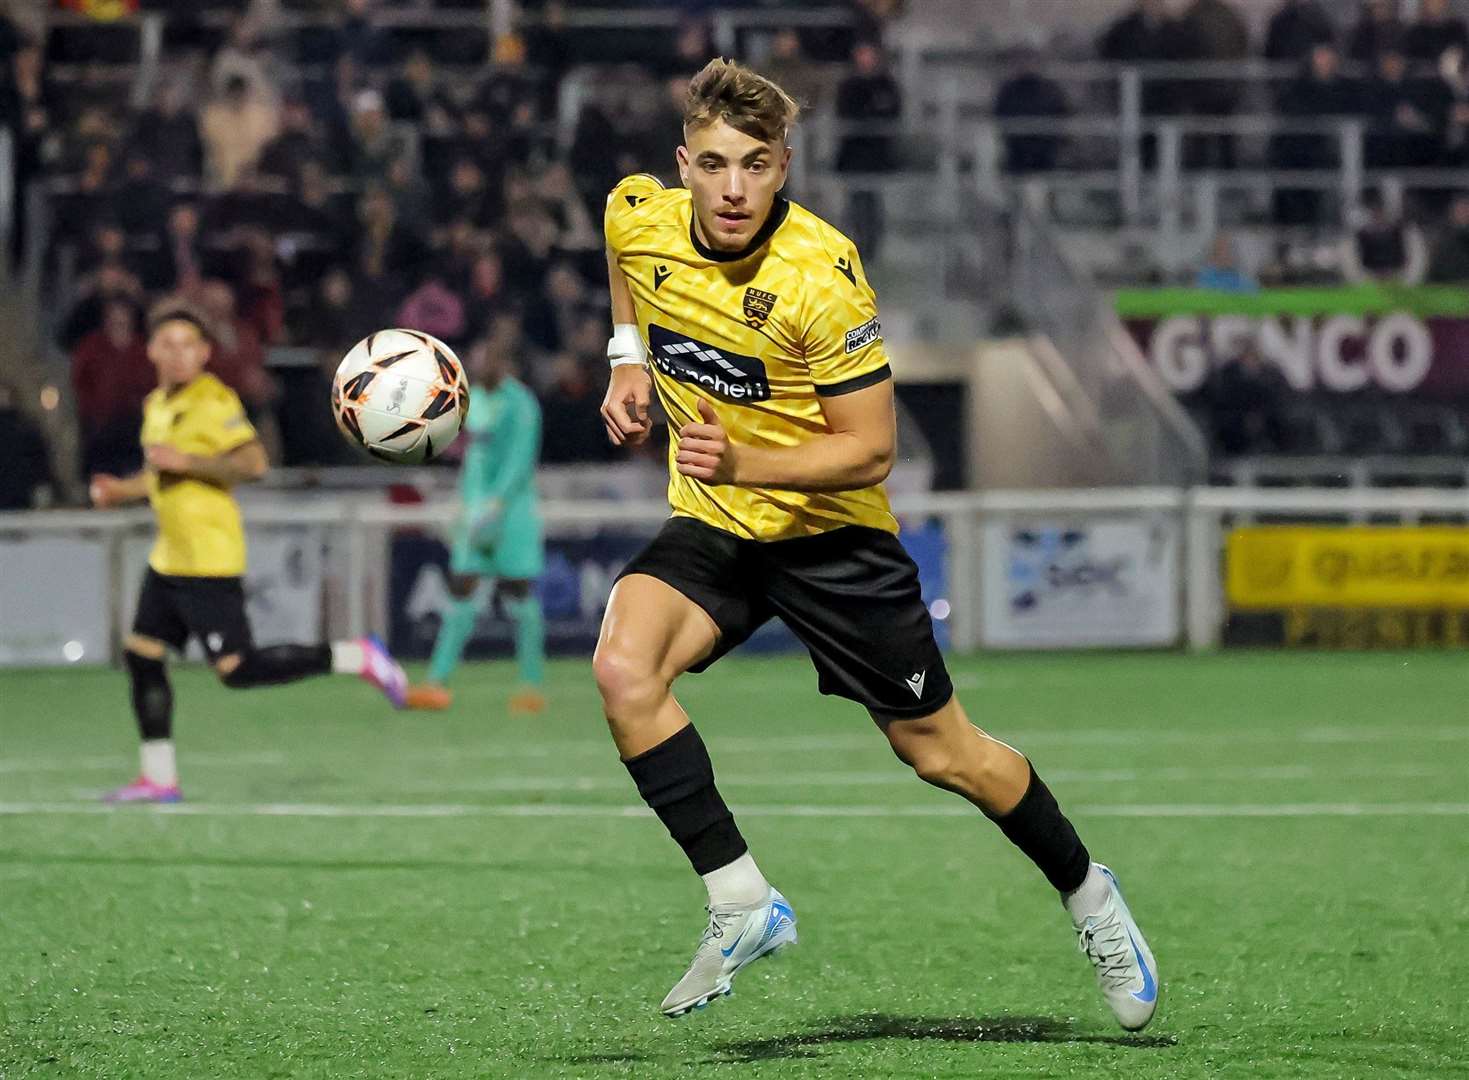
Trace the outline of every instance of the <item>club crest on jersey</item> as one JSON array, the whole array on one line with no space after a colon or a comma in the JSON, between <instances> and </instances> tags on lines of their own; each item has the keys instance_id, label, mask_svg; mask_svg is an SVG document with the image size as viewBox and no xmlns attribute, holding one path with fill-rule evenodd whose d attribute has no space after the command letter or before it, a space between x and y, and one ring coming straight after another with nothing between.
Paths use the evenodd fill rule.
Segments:
<instances>
[{"instance_id":1,"label":"club crest on jersey","mask_svg":"<svg viewBox=\"0 0 1469 1080\"><path fill-rule=\"evenodd\" d=\"M695 385L718 398L735 403L744 403L770 400L771 393L765 365L759 358L741 354L705 343L667 329L654 323L648 329L651 358L659 373L680 382Z\"/></svg>"},{"instance_id":2,"label":"club crest on jersey","mask_svg":"<svg viewBox=\"0 0 1469 1080\"><path fill-rule=\"evenodd\" d=\"M743 299L743 311L747 324L754 329L762 327L771 314L778 299L778 295L753 288L746 288Z\"/></svg>"}]
</instances>

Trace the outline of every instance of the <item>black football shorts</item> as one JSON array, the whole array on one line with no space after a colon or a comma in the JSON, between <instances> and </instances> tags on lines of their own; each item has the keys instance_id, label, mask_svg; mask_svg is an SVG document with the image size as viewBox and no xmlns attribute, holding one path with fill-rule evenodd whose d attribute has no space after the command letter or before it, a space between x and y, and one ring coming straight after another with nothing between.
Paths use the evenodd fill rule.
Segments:
<instances>
[{"instance_id":1,"label":"black football shorts","mask_svg":"<svg viewBox=\"0 0 1469 1080\"><path fill-rule=\"evenodd\" d=\"M211 662L222 656L243 652L251 646L251 635L245 607L245 597L241 577L199 577L163 575L148 567L142 584L132 629L134 634L163 642L181 653L191 635L199 640Z\"/></svg>"},{"instance_id":2,"label":"black football shorts","mask_svg":"<svg viewBox=\"0 0 1469 1080\"><path fill-rule=\"evenodd\" d=\"M818 673L820 693L842 696L859 703L880 719L918 718L932 714L948 702L954 691L920 590L916 565L895 536L880 530L848 525L814 536L767 542L742 539L691 518L673 517L620 575L645 574L665 582L708 612L721 634L713 652L689 670L699 673L747 639L771 617L780 617L808 650Z\"/></svg>"}]
</instances>

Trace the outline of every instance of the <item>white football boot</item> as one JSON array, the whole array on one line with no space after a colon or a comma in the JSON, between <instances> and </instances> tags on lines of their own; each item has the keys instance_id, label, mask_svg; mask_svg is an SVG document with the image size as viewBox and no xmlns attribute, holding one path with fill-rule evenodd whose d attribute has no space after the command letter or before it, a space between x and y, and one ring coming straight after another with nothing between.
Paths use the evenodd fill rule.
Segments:
<instances>
[{"instance_id":1,"label":"white football boot","mask_svg":"<svg viewBox=\"0 0 1469 1080\"><path fill-rule=\"evenodd\" d=\"M661 1009L666 1016L678 1017L705 1006L714 999L731 993L731 981L736 974L753 961L797 940L795 914L786 899L772 887L765 900L751 907L710 906L710 920L688 970L662 1002Z\"/></svg>"},{"instance_id":2,"label":"white football boot","mask_svg":"<svg viewBox=\"0 0 1469 1080\"><path fill-rule=\"evenodd\" d=\"M1108 885L1108 894L1099 911L1074 922L1080 951L1093 963L1101 993L1122 1027L1129 1031L1139 1031L1148 1024L1155 1012L1159 988L1158 969L1153 956L1123 897L1118 881L1108 868L1100 864L1094 864Z\"/></svg>"}]
</instances>

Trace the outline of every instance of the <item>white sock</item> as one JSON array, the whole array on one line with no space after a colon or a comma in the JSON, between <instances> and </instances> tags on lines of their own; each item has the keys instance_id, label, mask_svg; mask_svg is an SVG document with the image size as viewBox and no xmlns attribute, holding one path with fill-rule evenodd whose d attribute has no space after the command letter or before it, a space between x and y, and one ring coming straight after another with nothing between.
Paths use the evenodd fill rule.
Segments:
<instances>
[{"instance_id":1,"label":"white sock","mask_svg":"<svg viewBox=\"0 0 1469 1080\"><path fill-rule=\"evenodd\" d=\"M331 646L332 660L332 671L337 674L359 675L364 669L366 664L365 648L356 641L333 642Z\"/></svg>"},{"instance_id":2,"label":"white sock","mask_svg":"<svg viewBox=\"0 0 1469 1080\"><path fill-rule=\"evenodd\" d=\"M708 893L710 905L746 907L763 902L768 896L770 887L748 850L744 855L723 867L702 875Z\"/></svg>"},{"instance_id":3,"label":"white sock","mask_svg":"<svg viewBox=\"0 0 1469 1080\"><path fill-rule=\"evenodd\" d=\"M178 782L174 745L171 739L156 739L143 741L140 746L140 771L143 778L154 784L169 787L176 786Z\"/></svg>"},{"instance_id":4,"label":"white sock","mask_svg":"<svg viewBox=\"0 0 1469 1080\"><path fill-rule=\"evenodd\" d=\"M1092 862L1082 883L1077 889L1065 895L1063 901L1074 922L1079 925L1089 916L1099 914L1110 895L1110 886L1106 878L1101 872L1097 863Z\"/></svg>"}]
</instances>

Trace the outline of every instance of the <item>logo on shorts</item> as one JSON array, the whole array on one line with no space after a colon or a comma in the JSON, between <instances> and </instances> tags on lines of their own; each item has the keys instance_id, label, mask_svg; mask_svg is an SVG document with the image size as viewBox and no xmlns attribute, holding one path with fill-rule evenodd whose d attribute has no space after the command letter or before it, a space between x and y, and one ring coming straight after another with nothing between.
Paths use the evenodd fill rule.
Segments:
<instances>
[{"instance_id":1,"label":"logo on shorts","mask_svg":"<svg viewBox=\"0 0 1469 1080\"><path fill-rule=\"evenodd\" d=\"M924 687L926 679L926 670L915 673L904 680L909 689L912 690L916 698L922 699Z\"/></svg>"},{"instance_id":2,"label":"logo on shorts","mask_svg":"<svg viewBox=\"0 0 1469 1080\"><path fill-rule=\"evenodd\" d=\"M662 374L681 382L696 385L724 400L741 403L769 400L771 393L765 365L759 358L740 354L675 333L656 324L649 324L649 342L653 363Z\"/></svg>"},{"instance_id":3,"label":"logo on shorts","mask_svg":"<svg viewBox=\"0 0 1469 1080\"><path fill-rule=\"evenodd\" d=\"M747 288L743 300L743 310L747 324L754 329L762 327L770 315L778 299L778 295L753 288Z\"/></svg>"},{"instance_id":4,"label":"logo on shorts","mask_svg":"<svg viewBox=\"0 0 1469 1080\"><path fill-rule=\"evenodd\" d=\"M851 354L881 339L881 329L878 317L874 316L866 322L855 328L846 332L845 339L845 354Z\"/></svg>"},{"instance_id":5,"label":"logo on shorts","mask_svg":"<svg viewBox=\"0 0 1469 1080\"><path fill-rule=\"evenodd\" d=\"M206 643L207 650L211 653L217 653L222 649L223 643L223 638L221 634L217 632L207 634Z\"/></svg>"}]
</instances>

